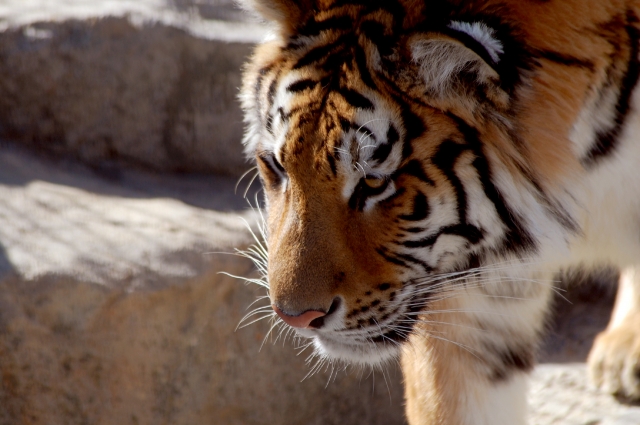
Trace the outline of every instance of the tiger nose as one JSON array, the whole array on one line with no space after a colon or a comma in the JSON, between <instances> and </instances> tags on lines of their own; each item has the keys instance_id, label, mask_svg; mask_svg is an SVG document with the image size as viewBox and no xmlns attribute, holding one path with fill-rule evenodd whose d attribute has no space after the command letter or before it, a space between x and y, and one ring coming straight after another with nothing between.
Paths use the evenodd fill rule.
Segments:
<instances>
[{"instance_id":1,"label":"tiger nose","mask_svg":"<svg viewBox=\"0 0 640 425\"><path fill-rule=\"evenodd\" d=\"M315 319L326 316L325 312L313 310L309 310L301 314L293 316L285 313L274 304L272 306L273 309L284 322L291 326L295 328L310 328L314 329L322 326L321 320L316 327L314 323L313 323Z\"/></svg>"}]
</instances>

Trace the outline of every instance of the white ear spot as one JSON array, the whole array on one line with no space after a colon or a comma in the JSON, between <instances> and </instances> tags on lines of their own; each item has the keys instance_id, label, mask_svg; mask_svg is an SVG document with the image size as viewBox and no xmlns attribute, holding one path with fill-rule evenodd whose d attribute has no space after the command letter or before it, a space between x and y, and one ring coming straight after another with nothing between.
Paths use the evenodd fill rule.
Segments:
<instances>
[{"instance_id":1,"label":"white ear spot","mask_svg":"<svg viewBox=\"0 0 640 425\"><path fill-rule=\"evenodd\" d=\"M468 34L478 42L483 45L494 62L497 63L500 61L500 56L504 52L502 43L494 36L495 30L480 22L472 22L474 23L456 21L452 21L449 25L451 29Z\"/></svg>"}]
</instances>

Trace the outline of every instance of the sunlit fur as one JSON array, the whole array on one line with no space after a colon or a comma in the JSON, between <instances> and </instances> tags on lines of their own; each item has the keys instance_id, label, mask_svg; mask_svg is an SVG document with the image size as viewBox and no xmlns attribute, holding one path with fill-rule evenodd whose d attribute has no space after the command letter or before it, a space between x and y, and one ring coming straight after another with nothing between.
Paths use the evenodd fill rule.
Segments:
<instances>
[{"instance_id":1,"label":"sunlit fur","mask_svg":"<svg viewBox=\"0 0 640 425\"><path fill-rule=\"evenodd\" d=\"M246 5L274 23L273 35L258 48L246 68L241 96L247 124L245 149L255 159L265 191L265 213L260 245L246 254L257 261L263 277L255 282L268 288L268 302L286 315L297 316L312 309L328 313L311 328L295 330L298 337L312 339L299 347L311 349L312 373L326 367L335 372L339 361L376 367L400 356L406 386L407 414L410 424L524 424L526 419L525 374L531 370L554 288L551 278L561 267L609 263L628 268L640 258L640 157L638 99L640 24L640 0L465 1L369 0L252 0ZM593 358L595 381L615 392L634 397L640 384L630 371L620 379L608 379L611 370L631 370L640 360L640 332L635 324L640 297L632 296ZM249 313L244 323L271 317L276 339L292 333L265 304ZM619 346L626 355L615 357L607 347Z\"/></svg>"}]
</instances>

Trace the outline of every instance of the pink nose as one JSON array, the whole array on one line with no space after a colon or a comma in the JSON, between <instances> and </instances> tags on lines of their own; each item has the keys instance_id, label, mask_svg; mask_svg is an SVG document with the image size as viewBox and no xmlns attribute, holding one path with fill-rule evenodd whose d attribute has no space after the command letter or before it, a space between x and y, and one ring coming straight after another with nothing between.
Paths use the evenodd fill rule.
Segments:
<instances>
[{"instance_id":1,"label":"pink nose","mask_svg":"<svg viewBox=\"0 0 640 425\"><path fill-rule=\"evenodd\" d=\"M292 316L285 313L280 310L276 305L272 305L272 307L282 320L289 325L295 328L314 328L314 326L311 326L311 322L317 318L322 317L326 315L326 313L319 311L310 310L296 316Z\"/></svg>"}]
</instances>

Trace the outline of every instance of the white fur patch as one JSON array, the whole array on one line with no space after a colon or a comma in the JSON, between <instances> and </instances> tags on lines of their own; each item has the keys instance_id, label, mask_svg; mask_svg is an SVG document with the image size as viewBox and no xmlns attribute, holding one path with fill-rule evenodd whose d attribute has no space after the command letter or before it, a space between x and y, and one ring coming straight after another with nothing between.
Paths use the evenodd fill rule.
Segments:
<instances>
[{"instance_id":1,"label":"white fur patch","mask_svg":"<svg viewBox=\"0 0 640 425\"><path fill-rule=\"evenodd\" d=\"M523 374L514 374L508 381L478 388L471 394L461 395L461 405L467 404L461 413L462 425L526 425L527 407L526 397L527 387L527 376Z\"/></svg>"},{"instance_id":2,"label":"white fur patch","mask_svg":"<svg viewBox=\"0 0 640 425\"><path fill-rule=\"evenodd\" d=\"M500 57L504 52L502 43L494 36L495 30L480 22L472 22L474 23L456 21L452 21L449 25L450 28L467 34L483 45L494 62L497 63L500 61Z\"/></svg>"}]
</instances>

